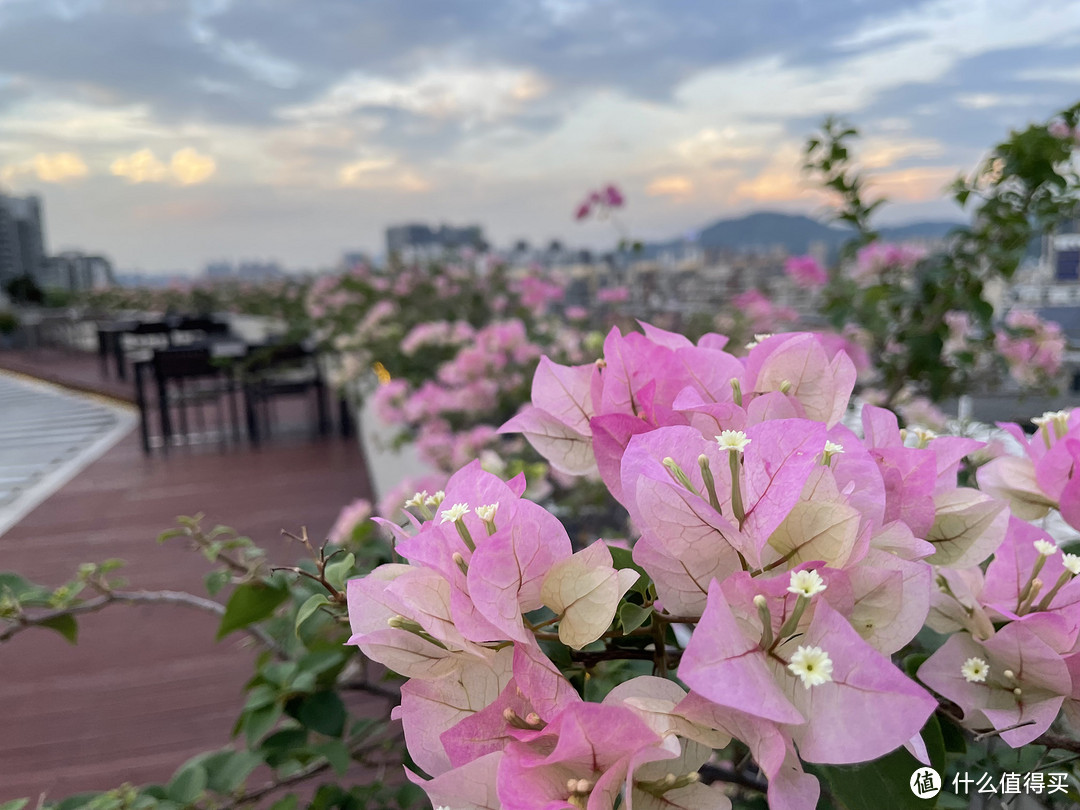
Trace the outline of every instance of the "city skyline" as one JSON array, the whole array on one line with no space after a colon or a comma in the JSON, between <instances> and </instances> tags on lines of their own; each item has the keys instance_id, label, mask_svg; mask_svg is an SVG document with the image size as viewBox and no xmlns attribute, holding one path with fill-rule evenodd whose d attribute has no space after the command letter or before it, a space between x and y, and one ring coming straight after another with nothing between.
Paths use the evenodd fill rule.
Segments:
<instances>
[{"instance_id":1,"label":"city skyline","mask_svg":"<svg viewBox=\"0 0 1080 810\"><path fill-rule=\"evenodd\" d=\"M970 0L779 2L735 10L704 2L622 4L601 0L442 4L432 0L358 3L336 0L238 3L228 0L0 0L0 187L16 195L42 196L49 252L77 246L105 252L122 268L195 270L220 257L273 256L289 267L332 265L346 249L381 253L385 227L412 222L482 224L492 243L562 241L603 248L619 238L606 223L574 223L573 209L589 189L616 182L628 198L622 226L637 239L668 238L716 219L763 209L821 214L821 199L798 175L800 145L827 113L841 114L865 132L858 151L882 192L897 202L884 222L959 217L940 189L1009 131L1073 102L1080 79L1073 56L1080 41L1080 14L1063 13L1061 2L1006 3Z\"/></svg>"}]
</instances>

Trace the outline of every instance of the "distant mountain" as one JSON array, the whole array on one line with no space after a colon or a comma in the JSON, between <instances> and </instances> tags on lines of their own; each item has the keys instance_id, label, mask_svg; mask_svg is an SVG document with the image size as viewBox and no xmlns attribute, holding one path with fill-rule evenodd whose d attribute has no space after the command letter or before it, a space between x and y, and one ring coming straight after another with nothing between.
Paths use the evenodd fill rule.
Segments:
<instances>
[{"instance_id":1,"label":"distant mountain","mask_svg":"<svg viewBox=\"0 0 1080 810\"><path fill-rule=\"evenodd\" d=\"M793 255L805 253L816 243L824 243L831 254L852 237L853 230L824 224L805 216L770 212L759 212L739 218L719 220L699 231L695 240L701 247L746 252L765 251L780 246ZM940 238L961 223L942 221L929 221L879 229L883 240L891 241ZM662 243L653 243L646 246L646 253L660 252L683 242L677 241Z\"/></svg>"},{"instance_id":2,"label":"distant mountain","mask_svg":"<svg viewBox=\"0 0 1080 810\"><path fill-rule=\"evenodd\" d=\"M831 249L845 239L845 231L824 225L806 216L766 212L760 212L737 219L720 220L700 230L697 241L702 248L727 249L741 252L764 251L781 245L790 253L805 253L814 242L825 242Z\"/></svg>"}]
</instances>

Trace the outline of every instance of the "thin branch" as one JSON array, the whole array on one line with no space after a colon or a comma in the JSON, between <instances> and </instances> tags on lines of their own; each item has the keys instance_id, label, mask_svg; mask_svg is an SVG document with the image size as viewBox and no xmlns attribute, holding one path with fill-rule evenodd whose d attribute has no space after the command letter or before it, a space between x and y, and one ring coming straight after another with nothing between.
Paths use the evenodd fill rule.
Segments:
<instances>
[{"instance_id":1,"label":"thin branch","mask_svg":"<svg viewBox=\"0 0 1080 810\"><path fill-rule=\"evenodd\" d=\"M1029 744L1042 745L1052 749L1059 749L1068 751L1071 753L1080 754L1080 741L1067 736L1051 732L1048 732L1041 735Z\"/></svg>"},{"instance_id":2,"label":"thin branch","mask_svg":"<svg viewBox=\"0 0 1080 810\"><path fill-rule=\"evenodd\" d=\"M398 701L402 698L400 692L377 685L365 680L356 680L338 682L337 687L344 690L364 692L375 696L394 701Z\"/></svg>"},{"instance_id":3,"label":"thin branch","mask_svg":"<svg viewBox=\"0 0 1080 810\"><path fill-rule=\"evenodd\" d=\"M1046 732L1027 744L1043 746L1049 749L1059 749L1080 755L1080 740L1064 735L1052 732ZM963 729L964 725L963 721L952 709L952 704L945 703L938 706L937 713ZM1010 729L1009 728L998 730L991 729L984 731L965 729L972 734L975 741L999 734ZM1011 728L1027 725L1029 723L1022 723Z\"/></svg>"},{"instance_id":4,"label":"thin branch","mask_svg":"<svg viewBox=\"0 0 1080 810\"><path fill-rule=\"evenodd\" d=\"M314 777L330 768L331 764L327 759L320 762L313 763L290 776L272 780L259 787L245 792L229 802L215 806L216 810L232 810L257 801L278 790L296 785ZM391 734L380 737L373 740L365 740L365 745L356 745L350 749L350 757L358 759L382 746L385 742L399 736L399 732L395 731Z\"/></svg>"},{"instance_id":5,"label":"thin branch","mask_svg":"<svg viewBox=\"0 0 1080 810\"><path fill-rule=\"evenodd\" d=\"M742 770L722 768L712 764L705 764L698 768L702 784L712 784L716 782L723 782L740 786L752 790L763 793L767 792L767 783L763 780L746 773Z\"/></svg>"},{"instance_id":6,"label":"thin branch","mask_svg":"<svg viewBox=\"0 0 1080 810\"><path fill-rule=\"evenodd\" d=\"M97 612L112 604L173 604L189 606L219 616L225 614L225 607L216 601L181 591L111 591L101 596L69 607L36 614L19 616L12 625L0 633L0 643L7 641L19 633L32 627L36 627L66 616L76 616ZM289 654L270 636L259 627L246 627L245 632L281 659L287 658Z\"/></svg>"},{"instance_id":7,"label":"thin branch","mask_svg":"<svg viewBox=\"0 0 1080 810\"><path fill-rule=\"evenodd\" d=\"M998 736L1006 732L1034 724L1035 720L1029 720L999 729L993 729L979 733L974 736L974 740L978 742L991 737Z\"/></svg>"}]
</instances>

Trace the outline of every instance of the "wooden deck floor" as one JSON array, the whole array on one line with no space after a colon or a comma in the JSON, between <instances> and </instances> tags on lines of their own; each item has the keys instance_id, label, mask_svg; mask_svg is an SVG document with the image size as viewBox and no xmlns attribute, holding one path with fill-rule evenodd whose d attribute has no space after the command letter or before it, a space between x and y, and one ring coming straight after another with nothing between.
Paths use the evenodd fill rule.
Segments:
<instances>
[{"instance_id":1,"label":"wooden deck floor","mask_svg":"<svg viewBox=\"0 0 1080 810\"><path fill-rule=\"evenodd\" d=\"M165 780L188 756L225 744L242 701L242 684L250 675L250 652L232 638L215 644L216 619L185 607L156 606L114 607L82 618L79 645L74 647L50 631L26 631L0 647L0 801L47 792L54 799L80 791ZM306 526L313 537L325 536L342 505L369 493L366 469L355 440L269 442L260 449L180 451L166 457L145 457L133 432L0 538L0 570L11 570L51 585L60 584L81 562L120 558L129 561L125 574L132 588L188 590L200 594L207 565L201 557L177 544L160 546L154 538L178 516L205 512L208 525L228 524L270 549L272 560L292 562L300 552L281 539L280 530ZM68 374L85 380L84 389L94 389L94 358L67 357ZM0 357L0 366L33 374L34 359ZM35 376L65 382L54 364Z\"/></svg>"}]
</instances>

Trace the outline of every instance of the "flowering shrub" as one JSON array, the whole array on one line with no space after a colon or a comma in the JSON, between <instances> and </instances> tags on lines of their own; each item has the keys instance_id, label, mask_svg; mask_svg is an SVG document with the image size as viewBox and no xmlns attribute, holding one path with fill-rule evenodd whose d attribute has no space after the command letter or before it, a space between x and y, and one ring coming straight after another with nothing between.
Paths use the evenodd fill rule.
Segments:
<instances>
[{"instance_id":1,"label":"flowering shrub","mask_svg":"<svg viewBox=\"0 0 1080 810\"><path fill-rule=\"evenodd\" d=\"M891 412L868 405L861 412L861 436L843 423L857 374L851 359L811 332L766 337L741 358L725 351L726 338L710 333L696 342L645 324L643 334L610 332L598 362L570 367L542 359L534 378L531 403L501 429L522 433L556 470L569 475L598 474L636 527L630 543L598 540L576 549L556 517L523 497L524 475L504 481L470 462L452 476L443 492L418 494L406 503L409 527L384 522L402 559L347 584L353 645L406 678L398 713L415 769L407 772L437 806L483 808L612 807L619 795L627 805L728 808L731 801L716 779L766 790L771 808L814 808L822 777L835 797L853 808L868 772L883 785L876 806L902 806L911 800L907 780L920 761L944 769L941 725L989 732L1011 746L1067 744L1049 732L1061 713L1080 718L1073 675L1080 663L1080 558L1064 553L1044 530L1024 521L1056 506L1080 519L1080 496L1071 492L1072 465L1080 446L1080 416L1049 415L1028 447L1032 466L998 460L981 469L979 481L1037 507L1011 516L1006 502L956 482L965 457L984 447L974 439L901 431ZM939 647L921 632L924 625L951 636ZM735 765L747 750L755 766ZM835 768L877 760L859 770Z\"/></svg>"},{"instance_id":2,"label":"flowering shrub","mask_svg":"<svg viewBox=\"0 0 1080 810\"><path fill-rule=\"evenodd\" d=\"M279 280L262 282L226 280L201 280L186 284L176 284L166 288L126 287L113 287L81 293L76 302L94 313L109 314L125 311L198 313L206 314L227 312L275 318L289 325L296 334L305 334L308 328L304 303L310 281L300 278L288 278Z\"/></svg>"},{"instance_id":3,"label":"flowering shrub","mask_svg":"<svg viewBox=\"0 0 1080 810\"><path fill-rule=\"evenodd\" d=\"M1014 309L1004 318L1004 328L998 331L994 339L994 345L1007 362L1010 374L1022 385L1032 387L1053 381L1062 364L1066 343L1062 328L1056 323L1043 320L1033 312Z\"/></svg>"},{"instance_id":4,"label":"flowering shrub","mask_svg":"<svg viewBox=\"0 0 1080 810\"><path fill-rule=\"evenodd\" d=\"M825 281L812 260L804 256L789 262L788 272L800 285L812 287L822 283L823 313L837 330L858 327L864 336L875 378L866 382L882 390L881 403L892 406L919 396L937 400L994 384L1006 369L1021 386L1046 386L1060 367L1063 345L1060 330L1028 313L995 313L986 289L1013 278L1033 238L1046 233L1080 213L1080 181L1075 162L1080 105L1074 105L1044 124L1033 124L995 147L971 177L961 177L952 185L953 198L962 207L972 207L972 225L959 226L936 248L881 243L870 220L884 200L866 201L867 178L852 166L851 141L858 132L832 119L806 146L806 168L841 201L835 217L856 229L856 238Z\"/></svg>"}]
</instances>

